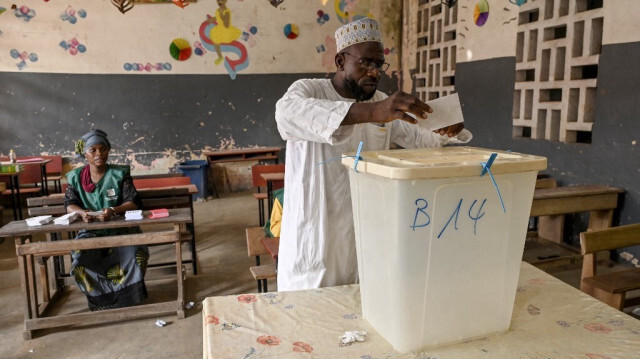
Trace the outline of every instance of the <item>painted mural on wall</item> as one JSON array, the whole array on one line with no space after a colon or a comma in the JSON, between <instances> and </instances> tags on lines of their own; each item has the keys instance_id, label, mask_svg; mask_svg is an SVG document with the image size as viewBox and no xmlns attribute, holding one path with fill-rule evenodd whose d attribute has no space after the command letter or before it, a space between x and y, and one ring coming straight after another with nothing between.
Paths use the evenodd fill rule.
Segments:
<instances>
[{"instance_id":1,"label":"painted mural on wall","mask_svg":"<svg viewBox=\"0 0 640 359\"><path fill-rule=\"evenodd\" d=\"M242 31L231 24L231 11L226 5L228 0L217 0L218 7L213 17L207 14L207 18L200 26L199 33L203 46L217 55L214 65L219 65L224 62L224 66L232 79L235 79L238 72L248 67L249 63L249 59L247 51L244 45L237 40L242 35ZM223 52L232 54L233 58L226 56L223 57Z\"/></svg>"},{"instance_id":2,"label":"painted mural on wall","mask_svg":"<svg viewBox=\"0 0 640 359\"><path fill-rule=\"evenodd\" d=\"M335 10L338 19L342 24L346 24L360 19L366 17L374 17L371 11L371 5L372 5L370 0L334 0Z\"/></svg>"},{"instance_id":3,"label":"painted mural on wall","mask_svg":"<svg viewBox=\"0 0 640 359\"><path fill-rule=\"evenodd\" d=\"M270 73L313 73L334 71L333 65L328 67L324 58L333 56L327 37L332 37L335 30L343 24L367 16L375 16L383 0L318 0L296 1L201 0L195 1L179 0L147 1L117 0L70 0L63 2L48 1L13 2L0 0L0 49L14 49L38 54L38 63L28 60L19 68L8 52L0 53L0 71L12 71L58 73L129 73L133 71L145 73L212 74L227 74L234 80L239 72L245 74ZM174 39L184 39L189 45L179 49L177 58L169 48ZM184 55L188 46L193 55L187 59ZM392 68L398 62L391 58ZM116 7L122 8L123 14Z\"/></svg>"}]
</instances>

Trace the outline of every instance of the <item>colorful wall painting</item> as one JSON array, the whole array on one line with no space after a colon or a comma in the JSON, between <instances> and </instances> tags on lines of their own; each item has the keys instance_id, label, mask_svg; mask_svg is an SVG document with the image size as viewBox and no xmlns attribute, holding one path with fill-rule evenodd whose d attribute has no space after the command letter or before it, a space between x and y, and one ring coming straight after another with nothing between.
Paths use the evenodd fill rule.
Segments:
<instances>
[{"instance_id":1,"label":"colorful wall painting","mask_svg":"<svg viewBox=\"0 0 640 359\"><path fill-rule=\"evenodd\" d=\"M248 24L243 32L241 37L243 41L247 42L250 47L254 47L257 43L255 39L255 35L256 35L258 31L257 27L251 24Z\"/></svg>"},{"instance_id":2,"label":"colorful wall painting","mask_svg":"<svg viewBox=\"0 0 640 359\"><path fill-rule=\"evenodd\" d=\"M14 59L18 59L20 60L16 65L21 72L24 68L25 68L27 64L27 59L31 62L37 62L38 58L37 54L33 53L28 53L25 51L20 52L16 49L12 49L11 51L10 49L10 56Z\"/></svg>"},{"instance_id":3,"label":"colorful wall painting","mask_svg":"<svg viewBox=\"0 0 640 359\"><path fill-rule=\"evenodd\" d=\"M76 24L78 16L79 17L83 19L87 17L87 12L83 9L81 9L76 12L76 11L73 7L69 6L68 6L65 11L61 13L60 17L62 21L67 21L72 24Z\"/></svg>"},{"instance_id":4,"label":"colorful wall painting","mask_svg":"<svg viewBox=\"0 0 640 359\"><path fill-rule=\"evenodd\" d=\"M123 68L124 63L170 62L173 66L172 73L188 74L267 73L325 73L320 59L329 49L324 41L326 35L332 36L334 30L342 24L334 11L335 0L317 1L283 1L276 9L266 0L225 0L230 12L230 26L237 28L235 40L217 41L222 45L241 43L244 49L240 45L228 47L220 46L220 57L215 50L215 42L210 33L204 36L212 39L209 45L200 37L199 28L207 14L215 18L214 13L220 6L216 0L192 2L185 11L171 3L165 2L165 6L154 5L138 7L126 13L126 18L115 9L111 1L89 1L51 2L23 1L15 2L17 10L24 4L37 15L27 26L23 20L15 18L9 1L0 1L0 5L7 9L0 17L0 28L4 34L0 37L0 47L5 49L0 66L1 71L18 71L12 58L6 56L11 48L36 51L41 60L36 64L29 64L23 71L62 73L128 73ZM365 16L369 11L382 21L377 12L384 0L343 0L341 7L349 9L351 18L360 11ZM170 55L168 47L174 38L182 38L188 41L191 48L191 57L186 61L175 60ZM284 34L284 27L288 22L297 25L299 33L295 47ZM239 72L240 67L225 65L225 56L238 65L243 64L249 59L251 64ZM87 47L85 52L73 50L72 37ZM72 53L83 61L69 61ZM283 20L279 25L273 22L274 15ZM286 34L293 38L296 34L295 28ZM476 0L465 0L470 2L471 13ZM211 26L213 30L220 22L216 20ZM90 44L100 43L99 48ZM95 18L95 14L100 14L100 19ZM195 45L198 40L202 46ZM293 60L297 66L290 65Z\"/></svg>"},{"instance_id":5,"label":"colorful wall painting","mask_svg":"<svg viewBox=\"0 0 640 359\"><path fill-rule=\"evenodd\" d=\"M207 52L200 41L195 41L193 44L194 53L198 56L202 56Z\"/></svg>"},{"instance_id":6,"label":"colorful wall painting","mask_svg":"<svg viewBox=\"0 0 640 359\"><path fill-rule=\"evenodd\" d=\"M71 55L75 55L79 53L83 53L86 52L86 47L85 45L80 43L76 37L75 37L70 40L66 41L62 40L59 44L60 46Z\"/></svg>"},{"instance_id":7,"label":"colorful wall painting","mask_svg":"<svg viewBox=\"0 0 640 359\"><path fill-rule=\"evenodd\" d=\"M317 13L318 16L316 20L320 26L321 25L322 25L329 21L330 18L329 15L322 10L318 10Z\"/></svg>"},{"instance_id":8,"label":"colorful wall painting","mask_svg":"<svg viewBox=\"0 0 640 359\"><path fill-rule=\"evenodd\" d=\"M215 18L208 15L206 20L202 23L199 30L199 34L202 41L202 45L209 51L215 51L218 56L214 63L217 65L224 61L224 65L231 78L235 79L238 72L246 68L249 64L248 54L244 45L240 42L236 40L240 35L231 40L230 32L225 31L221 32L213 32L217 26L224 27L222 19L218 19L219 12L217 9ZM222 53L233 53L238 58L234 59L227 56L222 57ZM216 34L221 34L219 38ZM237 33L233 30L233 34ZM234 28L239 32L239 29ZM214 41L213 37L217 38Z\"/></svg>"},{"instance_id":9,"label":"colorful wall painting","mask_svg":"<svg viewBox=\"0 0 640 359\"><path fill-rule=\"evenodd\" d=\"M179 0L133 0L134 3L145 4L167 4L174 3L177 1L185 3L193 3L198 1L196 0L181 1Z\"/></svg>"},{"instance_id":10,"label":"colorful wall painting","mask_svg":"<svg viewBox=\"0 0 640 359\"><path fill-rule=\"evenodd\" d=\"M284 0L269 0L269 1L272 6L277 8Z\"/></svg>"},{"instance_id":11,"label":"colorful wall painting","mask_svg":"<svg viewBox=\"0 0 640 359\"><path fill-rule=\"evenodd\" d=\"M291 39L295 39L299 36L300 32L298 25L290 23L284 26L283 31L286 38Z\"/></svg>"},{"instance_id":12,"label":"colorful wall painting","mask_svg":"<svg viewBox=\"0 0 640 359\"><path fill-rule=\"evenodd\" d=\"M171 71L172 67L171 63L157 63L155 64L147 63L144 65L141 63L124 63L123 67L125 71L140 71L138 72L145 71L150 72L154 70L157 71Z\"/></svg>"},{"instance_id":13,"label":"colorful wall painting","mask_svg":"<svg viewBox=\"0 0 640 359\"><path fill-rule=\"evenodd\" d=\"M475 5L474 12L474 23L478 26L483 26L487 21L489 17L489 5L487 1L488 0L481 0Z\"/></svg>"},{"instance_id":14,"label":"colorful wall painting","mask_svg":"<svg viewBox=\"0 0 640 359\"><path fill-rule=\"evenodd\" d=\"M21 19L25 22L29 22L32 18L34 18L36 14L34 10L25 5L18 7L15 5L13 5L12 8L14 10L14 14L17 18Z\"/></svg>"},{"instance_id":15,"label":"colorful wall painting","mask_svg":"<svg viewBox=\"0 0 640 359\"><path fill-rule=\"evenodd\" d=\"M169 51L172 58L179 61L184 61L190 58L192 51L192 49L188 41L182 38L175 38L171 43L169 47Z\"/></svg>"},{"instance_id":16,"label":"colorful wall painting","mask_svg":"<svg viewBox=\"0 0 640 359\"><path fill-rule=\"evenodd\" d=\"M335 9L338 19L342 24L346 24L366 17L374 17L371 11L371 0L335 0Z\"/></svg>"},{"instance_id":17,"label":"colorful wall painting","mask_svg":"<svg viewBox=\"0 0 640 359\"><path fill-rule=\"evenodd\" d=\"M184 9L187 6L191 4L191 1L183 0L172 0L173 3L177 6Z\"/></svg>"}]
</instances>

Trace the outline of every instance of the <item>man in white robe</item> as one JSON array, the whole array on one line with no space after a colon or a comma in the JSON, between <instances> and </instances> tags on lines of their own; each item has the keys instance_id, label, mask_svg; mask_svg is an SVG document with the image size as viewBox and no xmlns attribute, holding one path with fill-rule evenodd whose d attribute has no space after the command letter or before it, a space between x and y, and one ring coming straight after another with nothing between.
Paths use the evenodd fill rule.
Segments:
<instances>
[{"instance_id":1,"label":"man in white robe","mask_svg":"<svg viewBox=\"0 0 640 359\"><path fill-rule=\"evenodd\" d=\"M294 82L276 105L276 119L279 132L286 142L285 192L279 252L277 285L279 291L298 290L357 283L358 276L353 217L348 172L339 160L344 152L356 152L359 142L363 142L362 151L389 149L391 141L405 148L439 147L449 143L461 143L456 137L463 131L468 142L472 135L459 124L431 132L415 125L416 121L406 113L425 119L432 108L414 96L398 91L389 97L376 89L380 73L387 69L377 21L367 18L343 26L336 31L337 49L335 60L337 71L332 79L304 79Z\"/></svg>"}]
</instances>

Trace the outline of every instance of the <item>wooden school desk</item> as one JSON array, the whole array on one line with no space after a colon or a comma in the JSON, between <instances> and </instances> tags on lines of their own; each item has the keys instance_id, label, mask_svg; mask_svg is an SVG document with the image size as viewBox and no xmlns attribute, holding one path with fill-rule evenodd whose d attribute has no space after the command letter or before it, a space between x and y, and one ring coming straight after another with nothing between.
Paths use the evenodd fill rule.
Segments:
<instances>
[{"instance_id":1,"label":"wooden school desk","mask_svg":"<svg viewBox=\"0 0 640 359\"><path fill-rule=\"evenodd\" d=\"M170 216L164 218L150 219L148 211L143 212L145 219L127 221L121 216L105 222L96 221L88 223L77 221L68 225L58 225L52 224L30 227L23 221L14 221L0 228L0 238L14 238L16 247L23 298L23 306L25 327L23 335L26 340L31 339L33 330L77 324L90 324L174 313L180 318L184 318L184 296L180 234L186 224L192 222L189 208L169 209ZM66 254L75 249L106 248L137 244L153 244L162 243L175 244L177 273L177 299L164 302L93 312L85 312L47 317L48 311L54 302L62 296L63 287L61 282L50 283L48 274L40 275L39 282L36 277L35 258ZM32 236L53 233L72 231L144 226L148 224L174 224L173 231L146 233L117 236L88 238L79 240L69 240L33 242ZM53 284L53 292L49 292Z\"/></svg>"},{"instance_id":2,"label":"wooden school desk","mask_svg":"<svg viewBox=\"0 0 640 359\"><path fill-rule=\"evenodd\" d=\"M255 148L233 149L214 151L203 151L203 155L207 157L207 161L210 167L216 164L232 162L251 161L258 161L258 163L265 163L271 161L277 165L279 160L278 158L281 147L257 147ZM212 181L212 188L218 198L218 193L214 181Z\"/></svg>"}]
</instances>

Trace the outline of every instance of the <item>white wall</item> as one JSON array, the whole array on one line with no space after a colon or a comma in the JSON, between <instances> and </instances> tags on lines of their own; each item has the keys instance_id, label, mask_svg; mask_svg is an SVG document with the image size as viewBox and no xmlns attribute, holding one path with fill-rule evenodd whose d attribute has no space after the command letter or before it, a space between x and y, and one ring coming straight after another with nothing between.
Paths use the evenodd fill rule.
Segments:
<instances>
[{"instance_id":1,"label":"white wall","mask_svg":"<svg viewBox=\"0 0 640 359\"><path fill-rule=\"evenodd\" d=\"M247 38L239 37L231 52L223 52L232 62L239 59L239 50L245 48L248 58L235 68L227 63L215 64L217 57L213 48L200 56L192 52L191 57L184 61L175 60L170 56L169 47L173 39L182 38L188 41L193 51L195 42L203 42L199 33L201 25L209 15L214 16L217 5L216 0L198 0L183 9L170 2L162 4L137 4L125 14L121 14L108 0L35 1L16 2L18 17L10 7L15 2L0 0L0 8L6 9L0 16L0 71L75 73L133 73L138 71L125 69L126 64L150 64L152 69L143 73L199 74L220 74L238 72L242 74L331 72L335 69L332 58L335 53L334 31L346 20L344 12L349 11L350 16L375 15L384 0L285 0L276 8L267 0L228 0L227 6L232 12L231 25L251 35ZM64 41L68 42L75 38L87 51L72 55L59 44ZM283 28L288 23L295 23L300 30L299 36L293 40L285 37ZM75 9L76 24L61 18L68 8ZM24 4L36 13L29 20L19 11ZM389 38L387 42L392 53L388 60L395 68L397 61L394 57L393 43ZM318 10L330 16L325 24L318 23ZM247 30L254 25L258 32L254 35ZM86 11L86 18L79 15L80 9ZM155 68L156 64L164 65L161 71ZM15 55L26 54L24 61Z\"/></svg>"}]
</instances>

